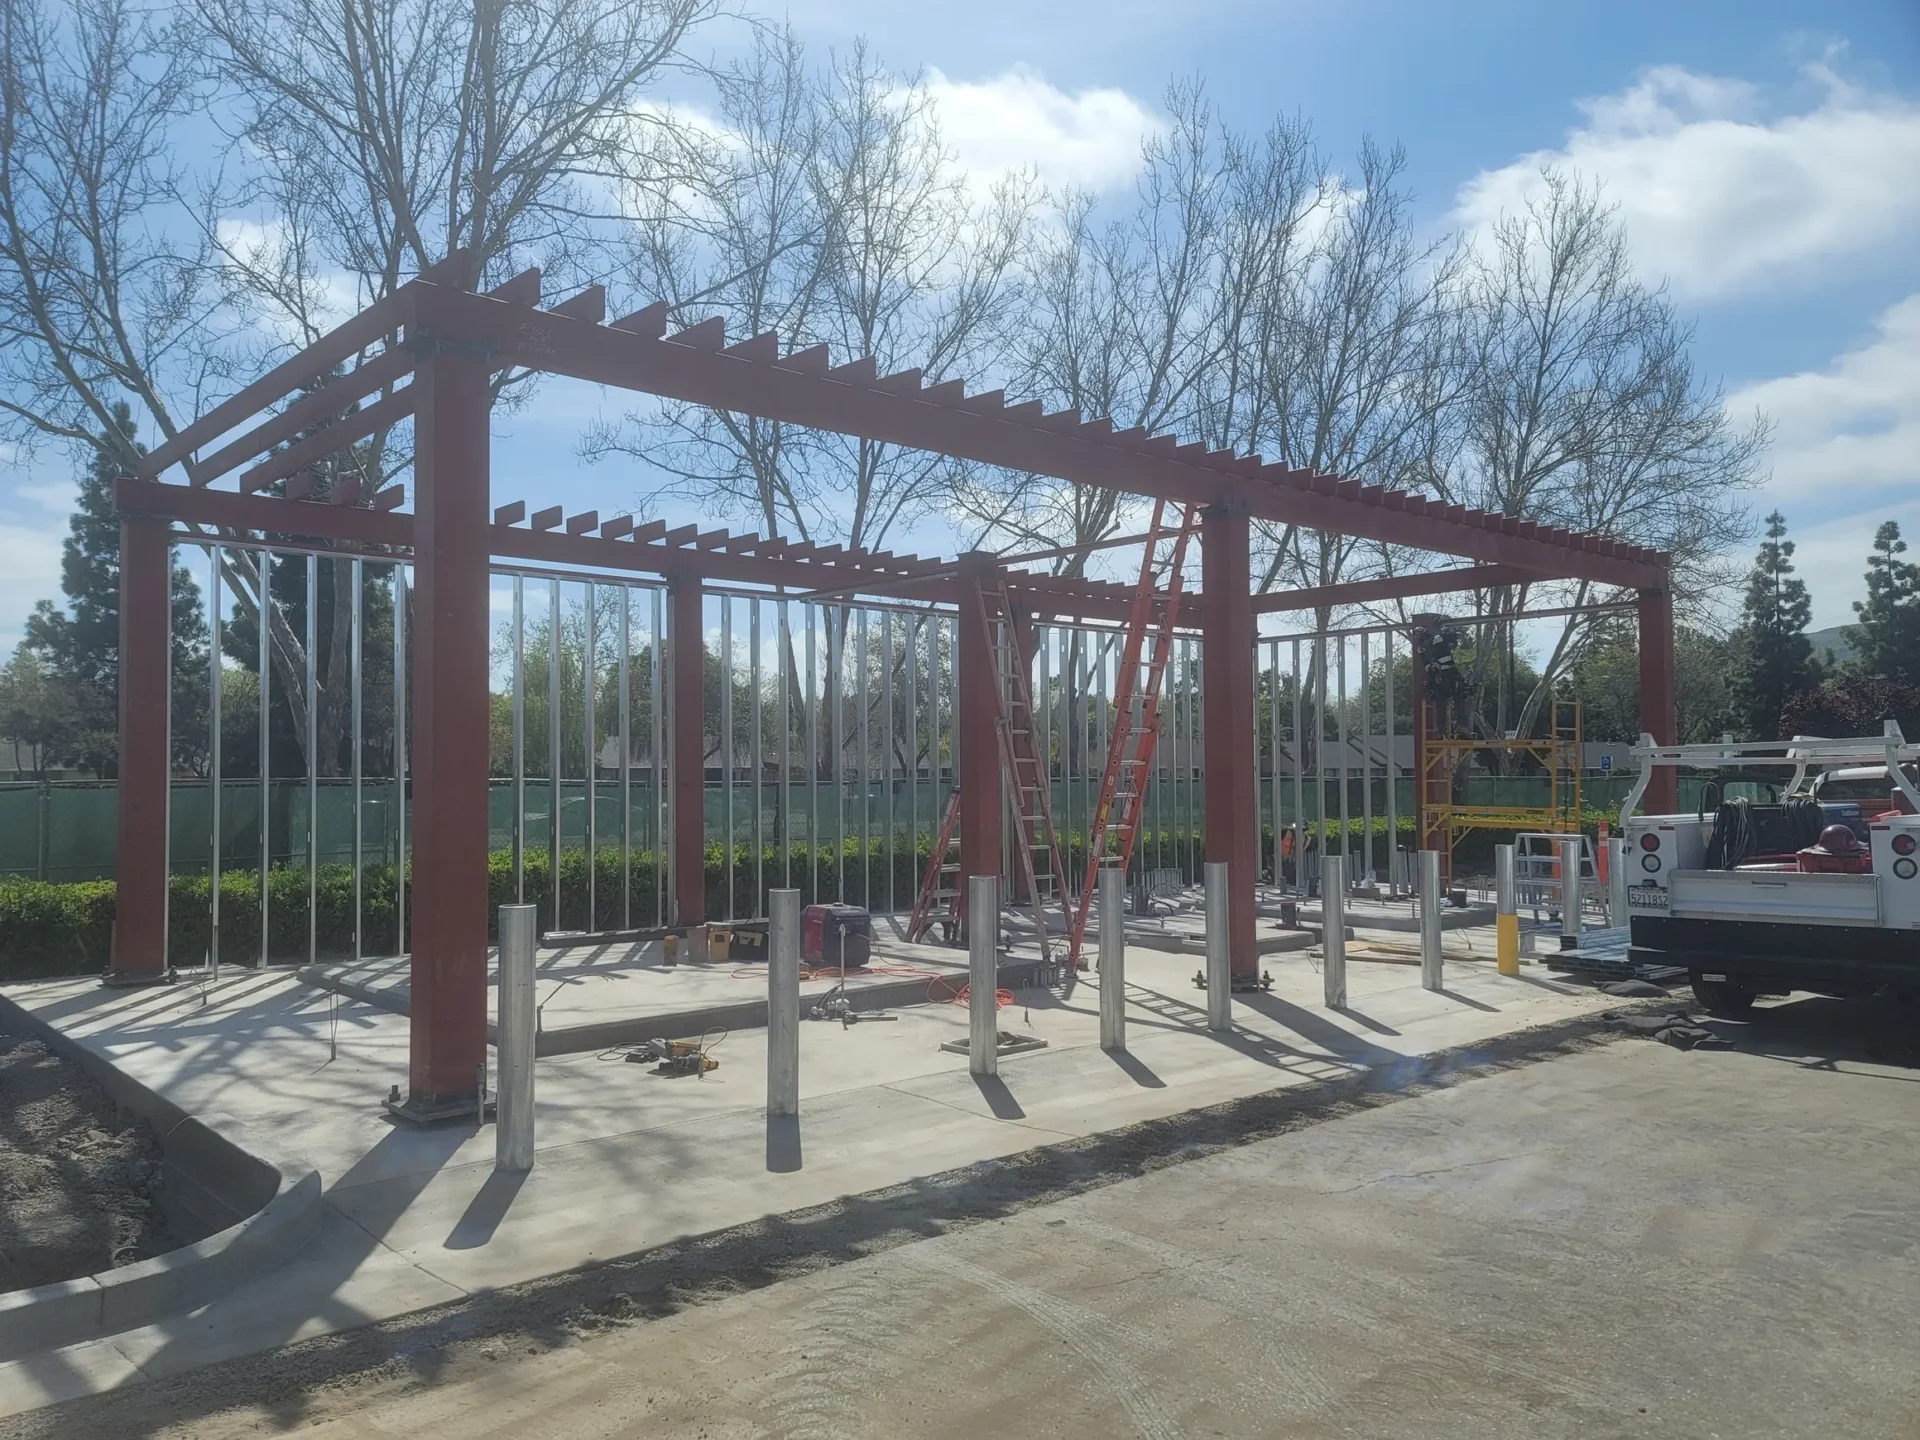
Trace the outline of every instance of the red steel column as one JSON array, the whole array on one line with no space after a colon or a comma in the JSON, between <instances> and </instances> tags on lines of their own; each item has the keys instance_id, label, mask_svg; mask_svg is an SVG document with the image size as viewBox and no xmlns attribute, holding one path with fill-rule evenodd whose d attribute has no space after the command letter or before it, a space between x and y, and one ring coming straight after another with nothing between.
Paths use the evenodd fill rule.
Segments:
<instances>
[{"instance_id":1,"label":"red steel column","mask_svg":"<svg viewBox=\"0 0 1920 1440\"><path fill-rule=\"evenodd\" d=\"M968 883L973 875L1000 875L1002 871L1002 834L1004 807L993 655L975 609L974 588L992 559L970 554L960 560L961 597L956 625L958 637L955 733L960 793L960 915L966 916Z\"/></svg>"},{"instance_id":2,"label":"red steel column","mask_svg":"<svg viewBox=\"0 0 1920 1440\"><path fill-rule=\"evenodd\" d=\"M699 925L707 922L704 815L705 723L703 589L699 576L682 573L669 577L670 710L672 719L672 829L675 925Z\"/></svg>"},{"instance_id":3,"label":"red steel column","mask_svg":"<svg viewBox=\"0 0 1920 1440\"><path fill-rule=\"evenodd\" d=\"M1674 662L1674 622L1671 590L1640 590L1638 599L1640 728L1662 746L1677 744L1677 725L1673 684ZM1655 767L1641 807L1647 813L1670 814L1677 810L1677 770L1671 766Z\"/></svg>"},{"instance_id":4,"label":"red steel column","mask_svg":"<svg viewBox=\"0 0 1920 1440\"><path fill-rule=\"evenodd\" d=\"M410 1029L410 1096L404 1110L425 1119L474 1097L487 1053L488 966L489 596L489 360L483 355L442 352L423 359L416 372L414 639L411 682L414 839Z\"/></svg>"},{"instance_id":5,"label":"red steel column","mask_svg":"<svg viewBox=\"0 0 1920 1440\"><path fill-rule=\"evenodd\" d=\"M138 983L166 975L167 837L170 769L170 568L167 521L128 515L121 520L116 897L109 983Z\"/></svg>"},{"instance_id":6,"label":"red steel column","mask_svg":"<svg viewBox=\"0 0 1920 1440\"><path fill-rule=\"evenodd\" d=\"M1208 862L1229 862L1229 949L1231 972L1235 977L1256 975L1255 898L1260 852L1254 792L1248 778L1255 761L1254 712L1254 616L1251 603L1249 522L1246 512L1212 506L1202 516L1203 723L1202 734L1205 781L1205 855Z\"/></svg>"}]
</instances>

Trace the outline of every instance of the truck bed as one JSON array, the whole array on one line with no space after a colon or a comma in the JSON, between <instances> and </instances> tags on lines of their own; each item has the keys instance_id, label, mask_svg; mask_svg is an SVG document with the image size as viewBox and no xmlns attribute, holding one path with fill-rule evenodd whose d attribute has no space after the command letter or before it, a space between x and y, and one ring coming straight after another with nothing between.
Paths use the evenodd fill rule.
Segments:
<instances>
[{"instance_id":1,"label":"truck bed","mask_svg":"<svg viewBox=\"0 0 1920 1440\"><path fill-rule=\"evenodd\" d=\"M1802 925L1875 927L1881 922L1880 878L1875 874L1805 873L1788 870L1752 869L1727 871L1707 870L1678 870L1670 878L1670 914L1674 919L1778 921Z\"/></svg>"}]
</instances>

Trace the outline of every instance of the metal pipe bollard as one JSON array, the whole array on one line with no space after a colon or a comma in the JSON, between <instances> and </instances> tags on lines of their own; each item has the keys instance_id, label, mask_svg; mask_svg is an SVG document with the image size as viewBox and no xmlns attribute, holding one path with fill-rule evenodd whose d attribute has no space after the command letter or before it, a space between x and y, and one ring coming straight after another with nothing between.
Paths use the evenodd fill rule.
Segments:
<instances>
[{"instance_id":1,"label":"metal pipe bollard","mask_svg":"<svg viewBox=\"0 0 1920 1440\"><path fill-rule=\"evenodd\" d=\"M1214 1031L1225 1031L1231 1028L1231 973L1229 943L1229 883L1227 862L1205 862L1204 869L1206 917L1205 940L1208 1028Z\"/></svg>"},{"instance_id":2,"label":"metal pipe bollard","mask_svg":"<svg viewBox=\"0 0 1920 1440\"><path fill-rule=\"evenodd\" d=\"M1420 918L1421 982L1425 990L1438 991L1443 988L1442 935L1441 914L1442 896L1439 852L1431 850L1421 850L1418 857L1417 888Z\"/></svg>"},{"instance_id":3,"label":"metal pipe bollard","mask_svg":"<svg viewBox=\"0 0 1920 1440\"><path fill-rule=\"evenodd\" d=\"M1328 1008L1344 1008L1347 1002L1344 895L1344 860L1338 856L1328 856L1325 861L1325 888L1322 900L1323 962L1324 1002Z\"/></svg>"},{"instance_id":4,"label":"metal pipe bollard","mask_svg":"<svg viewBox=\"0 0 1920 1440\"><path fill-rule=\"evenodd\" d=\"M1125 1050L1126 1042L1124 935L1123 924L1125 875L1117 865L1101 867L1098 874L1099 938L1098 968L1100 1011L1100 1047L1106 1050Z\"/></svg>"},{"instance_id":5,"label":"metal pipe bollard","mask_svg":"<svg viewBox=\"0 0 1920 1440\"><path fill-rule=\"evenodd\" d=\"M1562 925L1562 948L1578 948L1581 942L1582 891L1580 870L1581 842L1578 837L1567 837L1559 841Z\"/></svg>"},{"instance_id":6,"label":"metal pipe bollard","mask_svg":"<svg viewBox=\"0 0 1920 1440\"><path fill-rule=\"evenodd\" d=\"M799 1112L799 1075L800 1015L799 982L802 930L800 893L796 888L769 891L768 999L767 1116L797 1116Z\"/></svg>"},{"instance_id":7,"label":"metal pipe bollard","mask_svg":"<svg viewBox=\"0 0 1920 1440\"><path fill-rule=\"evenodd\" d=\"M1631 923L1628 902L1628 880L1627 867L1630 857L1625 838L1614 837L1608 839L1609 863L1608 896L1609 924L1614 927L1627 927Z\"/></svg>"},{"instance_id":8,"label":"metal pipe bollard","mask_svg":"<svg viewBox=\"0 0 1920 1440\"><path fill-rule=\"evenodd\" d=\"M1517 900L1515 844L1495 845L1496 911L1496 955L1498 974L1516 977L1520 971L1520 948Z\"/></svg>"},{"instance_id":9,"label":"metal pipe bollard","mask_svg":"<svg viewBox=\"0 0 1920 1440\"><path fill-rule=\"evenodd\" d=\"M534 1164L535 1120L535 1059L537 1010L535 980L537 906L513 903L499 907L499 980L497 1030L499 1084L496 1102L496 1170L528 1172Z\"/></svg>"},{"instance_id":10,"label":"metal pipe bollard","mask_svg":"<svg viewBox=\"0 0 1920 1440\"><path fill-rule=\"evenodd\" d=\"M969 1069L977 1075L997 1075L997 930L999 915L999 876L976 875L969 877L968 896L969 976Z\"/></svg>"}]
</instances>

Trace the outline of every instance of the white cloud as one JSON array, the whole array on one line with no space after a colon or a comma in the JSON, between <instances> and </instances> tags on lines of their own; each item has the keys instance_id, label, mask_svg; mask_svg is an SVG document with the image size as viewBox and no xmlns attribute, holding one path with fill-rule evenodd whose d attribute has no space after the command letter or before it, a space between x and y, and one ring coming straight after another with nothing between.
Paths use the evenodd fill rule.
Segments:
<instances>
[{"instance_id":1,"label":"white cloud","mask_svg":"<svg viewBox=\"0 0 1920 1440\"><path fill-rule=\"evenodd\" d=\"M56 516L43 512L23 515L0 515L0 647L0 663L6 659L24 631L24 622L36 602L43 599L61 600L60 573L63 542L69 533L65 513Z\"/></svg>"},{"instance_id":2,"label":"white cloud","mask_svg":"<svg viewBox=\"0 0 1920 1440\"><path fill-rule=\"evenodd\" d=\"M1053 86L1035 69L1019 66L983 82L954 81L936 69L928 73L927 88L936 105L941 137L977 185L988 185L1004 173L1032 168L1048 186L1106 190L1125 183L1140 170L1142 140L1159 131L1163 122L1147 107L1120 88L1094 88L1070 94Z\"/></svg>"},{"instance_id":3,"label":"white cloud","mask_svg":"<svg viewBox=\"0 0 1920 1440\"><path fill-rule=\"evenodd\" d=\"M1537 151L1469 180L1456 197L1456 220L1471 228L1519 208L1539 185L1542 167L1561 167L1604 182L1608 197L1619 206L1637 262L1649 279L1669 278L1677 294L1694 301L1726 297L1808 277L1832 262L1909 242L1920 206L1920 103L1854 88L1825 66L1809 67L1806 77L1822 90L1818 103L1795 113L1769 113L1761 90L1747 83L1663 65L1649 70L1621 93L1578 102L1584 117L1559 148Z\"/></svg>"},{"instance_id":4,"label":"white cloud","mask_svg":"<svg viewBox=\"0 0 1920 1440\"><path fill-rule=\"evenodd\" d=\"M1743 387L1728 398L1730 413L1740 419L1759 407L1775 421L1771 479L1761 504L1779 506L1787 515L1798 550L1797 565L1813 596L1815 628L1852 622L1851 601L1864 597L1864 564L1874 529L1885 519L1900 521L1904 535L1920 540L1920 293L1894 304L1878 318L1872 340L1820 369L1775 378Z\"/></svg>"},{"instance_id":5,"label":"white cloud","mask_svg":"<svg viewBox=\"0 0 1920 1440\"><path fill-rule=\"evenodd\" d=\"M36 483L22 483L14 487L13 493L19 498L30 502L46 510L64 517L72 513L77 497L77 488L72 482L51 481Z\"/></svg>"},{"instance_id":6,"label":"white cloud","mask_svg":"<svg viewBox=\"0 0 1920 1440\"><path fill-rule=\"evenodd\" d=\"M220 217L215 224L215 238L226 253L229 267L239 276L248 272L278 282L297 265L286 221L277 217L262 222L241 217ZM304 287L310 312L306 319L322 332L343 322L360 310L363 301L354 278L342 271L306 276ZM276 341L291 346L304 345L309 338L302 328L299 317L262 298L256 313L255 324Z\"/></svg>"},{"instance_id":7,"label":"white cloud","mask_svg":"<svg viewBox=\"0 0 1920 1440\"><path fill-rule=\"evenodd\" d=\"M1864 503L1872 492L1920 493L1920 293L1894 304L1877 319L1875 337L1863 347L1843 354L1826 367L1747 385L1729 397L1730 412L1742 417L1758 406L1775 421L1772 492L1783 497L1804 497L1825 504L1845 496Z\"/></svg>"}]
</instances>

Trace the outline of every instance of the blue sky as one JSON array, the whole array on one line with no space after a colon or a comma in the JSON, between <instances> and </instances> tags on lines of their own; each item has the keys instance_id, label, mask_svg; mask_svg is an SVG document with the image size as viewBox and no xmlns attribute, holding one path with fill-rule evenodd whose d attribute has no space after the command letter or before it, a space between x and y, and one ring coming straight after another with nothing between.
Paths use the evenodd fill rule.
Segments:
<instances>
[{"instance_id":1,"label":"blue sky","mask_svg":"<svg viewBox=\"0 0 1920 1440\"><path fill-rule=\"evenodd\" d=\"M1610 4L1418 3L1414 0L1101 0L978 0L940 6L861 0L802 0L786 12L812 47L843 46L862 34L891 66L929 73L948 142L975 168L1031 163L1046 177L1123 190L1169 79L1199 75L1230 125L1256 129L1277 112L1303 112L1333 155L1349 154L1363 134L1405 144L1422 221L1436 232L1482 224L1521 198L1541 163L1561 163L1604 181L1621 210L1640 271L1666 282L1697 328L1696 361L1742 415L1760 405L1776 422L1768 486L1752 503L1786 511L1815 600L1815 626L1847 623L1873 527L1890 517L1920 541L1920 200L1920 5L1913 0L1761 0ZM532 493L611 512L633 502L634 476L571 461L572 438L584 417L618 405L585 388L553 386L527 412L501 420L496 440L496 498ZM12 627L37 595L55 595L67 495L62 465L0 471L0 628Z\"/></svg>"}]
</instances>

